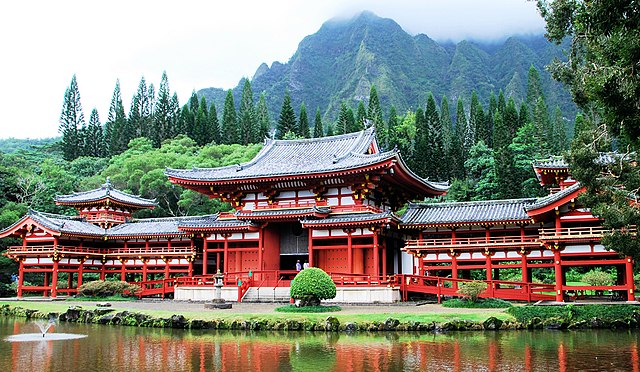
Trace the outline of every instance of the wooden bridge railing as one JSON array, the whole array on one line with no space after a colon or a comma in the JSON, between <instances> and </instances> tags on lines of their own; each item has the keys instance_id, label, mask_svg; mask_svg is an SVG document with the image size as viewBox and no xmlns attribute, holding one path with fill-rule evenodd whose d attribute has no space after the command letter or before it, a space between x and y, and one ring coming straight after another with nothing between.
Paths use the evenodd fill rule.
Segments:
<instances>
[{"instance_id":1,"label":"wooden bridge railing","mask_svg":"<svg viewBox=\"0 0 640 372\"><path fill-rule=\"evenodd\" d=\"M556 229L554 228L545 228L540 230L540 240L551 240L574 239L584 239L589 238L600 239L605 233L610 233L614 230L604 228L601 226L593 226L591 227L573 227ZM635 226L625 231L633 234L637 234L637 229Z\"/></svg>"},{"instance_id":2,"label":"wooden bridge railing","mask_svg":"<svg viewBox=\"0 0 640 372\"><path fill-rule=\"evenodd\" d=\"M179 247L148 247L150 248L142 247L116 248L105 249L90 247L67 246L61 245L40 245L38 246L12 246L7 249L7 254L11 255L24 254L36 254L47 255L56 253L63 254L79 254L93 256L99 258L103 256L124 256L128 255L137 256L145 256L150 255L154 256L159 254L166 255L180 255L191 254L194 248L189 246Z\"/></svg>"},{"instance_id":3,"label":"wooden bridge railing","mask_svg":"<svg viewBox=\"0 0 640 372\"><path fill-rule=\"evenodd\" d=\"M498 247L503 248L507 246L539 245L539 241L537 236L502 236L480 237L456 237L455 239L449 238L442 238L420 239L408 240L403 249L410 250L414 249L425 250L441 250L444 248L457 248Z\"/></svg>"}]
</instances>

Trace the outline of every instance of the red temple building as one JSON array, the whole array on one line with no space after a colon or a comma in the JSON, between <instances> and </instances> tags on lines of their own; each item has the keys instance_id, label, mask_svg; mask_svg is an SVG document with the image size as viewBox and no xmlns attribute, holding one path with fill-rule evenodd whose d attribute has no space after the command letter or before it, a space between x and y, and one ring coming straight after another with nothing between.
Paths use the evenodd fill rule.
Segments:
<instances>
[{"instance_id":1,"label":"red temple building","mask_svg":"<svg viewBox=\"0 0 640 372\"><path fill-rule=\"evenodd\" d=\"M393 301L408 297L410 292L453 296L459 283L482 276L490 285L485 295L519 300L552 299L563 301L568 293L588 288L566 286L564 272L571 266L614 267L618 273L617 284L603 289L623 291L633 300L632 261L607 250L599 243L604 232L598 219L575 203L582 187L569 177L567 165L559 158L535 163L534 168L541 183L553 192L545 198L456 203L411 203L402 218L393 213L410 201L445 195L448 185L422 179L408 168L397 151L380 152L373 127L360 132L315 139L291 140L269 140L251 162L218 168L166 169L170 182L231 204L234 211L197 217L134 219L131 213L144 208L153 208L157 203L113 189L109 181L99 189L56 197L56 203L77 208L78 216L63 216L33 211L0 233L0 238L10 236L22 239L22 245L10 247L5 255L19 262L18 297L29 291L53 297L76 292L87 272L142 284L144 295L175 293L176 299L211 299L212 275L220 270L225 276L225 286L237 300L266 287L275 295L277 287L287 287L298 261L323 269L333 277L344 301ZM556 286L533 283L533 270L546 268L555 272ZM500 271L507 268L522 270L518 283L500 281ZM38 273L42 282L26 285L23 273ZM67 283L59 283L59 273L66 273ZM386 291L382 298L370 294L378 290ZM347 290L356 288L360 292L349 294Z\"/></svg>"}]
</instances>

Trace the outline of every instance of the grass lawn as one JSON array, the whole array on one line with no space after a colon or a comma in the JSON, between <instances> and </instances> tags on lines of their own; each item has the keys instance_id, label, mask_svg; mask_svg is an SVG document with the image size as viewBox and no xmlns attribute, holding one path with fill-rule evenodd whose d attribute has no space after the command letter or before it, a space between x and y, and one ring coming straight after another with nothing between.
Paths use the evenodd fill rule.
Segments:
<instances>
[{"instance_id":1,"label":"grass lawn","mask_svg":"<svg viewBox=\"0 0 640 372\"><path fill-rule=\"evenodd\" d=\"M433 313L426 310L422 312L403 312L400 306L396 312L390 313L370 313L348 314L339 312L327 313L281 313L273 311L262 313L249 313L215 312L208 310L197 311L179 310L173 311L145 309L133 309L127 308L127 302L112 303L112 307L116 312L126 310L146 314L160 318L167 318L178 313L188 319L211 320L224 320L230 322L234 320L256 320L260 319L271 320L303 320L318 321L323 320L330 316L336 317L341 323L352 322L358 323L373 322L383 322L390 317L397 319L401 322L407 322L411 321L425 323L435 322L441 323L453 320L464 320L481 322L492 316L502 320L513 320L514 318L500 309L489 309L482 311L465 313L455 311L458 309L448 309L444 312ZM12 307L19 307L38 310L45 313L52 312L63 313L74 303L70 301L62 302L3 301L0 305L8 305ZM95 309L96 306L83 306L84 309Z\"/></svg>"}]
</instances>

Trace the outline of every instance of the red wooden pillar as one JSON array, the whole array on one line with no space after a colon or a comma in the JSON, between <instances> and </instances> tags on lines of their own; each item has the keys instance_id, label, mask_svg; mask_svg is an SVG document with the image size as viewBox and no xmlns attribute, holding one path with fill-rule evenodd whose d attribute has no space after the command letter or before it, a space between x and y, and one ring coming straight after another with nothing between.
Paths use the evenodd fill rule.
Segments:
<instances>
[{"instance_id":1,"label":"red wooden pillar","mask_svg":"<svg viewBox=\"0 0 640 372\"><path fill-rule=\"evenodd\" d=\"M382 243L382 276L385 277L387 276L387 257L386 240L383 240Z\"/></svg>"},{"instance_id":2,"label":"red wooden pillar","mask_svg":"<svg viewBox=\"0 0 640 372\"><path fill-rule=\"evenodd\" d=\"M46 287L44 288L49 287L49 272L44 272L44 281L43 286ZM46 297L49 295L49 290L47 289L46 288L43 292L43 296Z\"/></svg>"},{"instance_id":3,"label":"red wooden pillar","mask_svg":"<svg viewBox=\"0 0 640 372\"><path fill-rule=\"evenodd\" d=\"M378 230L377 229L373 231L374 235L373 236L373 253L374 257L373 258L374 270L373 274L375 277L379 277L380 273L380 269L379 248L379 243Z\"/></svg>"},{"instance_id":4,"label":"red wooden pillar","mask_svg":"<svg viewBox=\"0 0 640 372\"><path fill-rule=\"evenodd\" d=\"M485 250L486 261L485 265L486 269L486 280L491 281L492 279L492 265L491 254L488 250Z\"/></svg>"},{"instance_id":5,"label":"red wooden pillar","mask_svg":"<svg viewBox=\"0 0 640 372\"><path fill-rule=\"evenodd\" d=\"M312 228L309 228L308 232L309 238L308 236L309 245L308 249L309 261L308 260L309 264L310 267L314 267L314 259L313 240L313 232Z\"/></svg>"},{"instance_id":6,"label":"red wooden pillar","mask_svg":"<svg viewBox=\"0 0 640 372\"><path fill-rule=\"evenodd\" d=\"M224 245L223 249L224 253L223 257L224 263L224 272L227 273L228 271L228 263L229 259L228 250L228 240L229 234L225 234L227 233L223 234L224 238Z\"/></svg>"},{"instance_id":7,"label":"red wooden pillar","mask_svg":"<svg viewBox=\"0 0 640 372\"><path fill-rule=\"evenodd\" d=\"M457 255L453 250L450 254L451 260L452 258L451 265L452 275L452 279L458 279L458 270ZM458 287L458 282L453 280L452 287L457 289Z\"/></svg>"},{"instance_id":8,"label":"red wooden pillar","mask_svg":"<svg viewBox=\"0 0 640 372\"><path fill-rule=\"evenodd\" d=\"M523 250L522 249L520 253L521 255L521 268L522 272L521 279L522 282L529 282L528 268L527 261L527 252Z\"/></svg>"},{"instance_id":9,"label":"red wooden pillar","mask_svg":"<svg viewBox=\"0 0 640 372\"><path fill-rule=\"evenodd\" d=\"M18 278L17 293L17 297L22 297L24 278L24 261L21 257L19 260L19 271Z\"/></svg>"},{"instance_id":10,"label":"red wooden pillar","mask_svg":"<svg viewBox=\"0 0 640 372\"><path fill-rule=\"evenodd\" d=\"M627 288L627 300L629 301L633 301L635 300L634 293L635 290L633 272L633 261L631 257L626 257L625 263L626 273L626 279L625 277Z\"/></svg>"},{"instance_id":11,"label":"red wooden pillar","mask_svg":"<svg viewBox=\"0 0 640 372\"><path fill-rule=\"evenodd\" d=\"M206 238L205 236L203 243L203 252L202 271L202 275L207 275L207 271L208 253L208 243ZM216 267L219 269L219 266Z\"/></svg>"},{"instance_id":12,"label":"red wooden pillar","mask_svg":"<svg viewBox=\"0 0 640 372\"><path fill-rule=\"evenodd\" d=\"M354 273L353 266L353 254L352 241L351 230L346 230L348 236L347 237L347 265L349 272L350 273Z\"/></svg>"},{"instance_id":13,"label":"red wooden pillar","mask_svg":"<svg viewBox=\"0 0 640 372\"><path fill-rule=\"evenodd\" d=\"M51 285L51 297L53 298L57 297L57 293L58 275L58 259L54 259L53 262L52 276Z\"/></svg>"},{"instance_id":14,"label":"red wooden pillar","mask_svg":"<svg viewBox=\"0 0 640 372\"><path fill-rule=\"evenodd\" d=\"M193 276L193 257L185 257L186 260L187 258L188 264L188 269L187 276Z\"/></svg>"},{"instance_id":15,"label":"red wooden pillar","mask_svg":"<svg viewBox=\"0 0 640 372\"><path fill-rule=\"evenodd\" d=\"M264 266L263 252L264 250L263 243L263 239L264 235L263 232L263 228L260 228L258 232L259 236L258 237L258 270L263 270Z\"/></svg>"},{"instance_id":16,"label":"red wooden pillar","mask_svg":"<svg viewBox=\"0 0 640 372\"><path fill-rule=\"evenodd\" d=\"M146 259L142 259L143 264L142 273L142 280L143 282L147 281L148 265L148 259L144 258Z\"/></svg>"},{"instance_id":17,"label":"red wooden pillar","mask_svg":"<svg viewBox=\"0 0 640 372\"><path fill-rule=\"evenodd\" d=\"M106 263L104 260L102 263L100 274L100 280L104 281L106 278Z\"/></svg>"},{"instance_id":18,"label":"red wooden pillar","mask_svg":"<svg viewBox=\"0 0 640 372\"><path fill-rule=\"evenodd\" d=\"M83 283L83 276L84 264L84 260L81 260L78 268L78 272L77 287L78 289Z\"/></svg>"},{"instance_id":19,"label":"red wooden pillar","mask_svg":"<svg viewBox=\"0 0 640 372\"><path fill-rule=\"evenodd\" d=\"M554 262L555 278L555 282L556 302L563 302L563 293L562 289L563 283L563 275L562 271L560 251L557 245L554 250Z\"/></svg>"},{"instance_id":20,"label":"red wooden pillar","mask_svg":"<svg viewBox=\"0 0 640 372\"><path fill-rule=\"evenodd\" d=\"M170 275L170 265L171 259L165 259L164 262L165 262L164 273L164 279L169 279Z\"/></svg>"},{"instance_id":21,"label":"red wooden pillar","mask_svg":"<svg viewBox=\"0 0 640 372\"><path fill-rule=\"evenodd\" d=\"M126 281L126 264L127 260L126 259L124 260L120 260L121 266L120 270L121 272L121 281Z\"/></svg>"}]
</instances>

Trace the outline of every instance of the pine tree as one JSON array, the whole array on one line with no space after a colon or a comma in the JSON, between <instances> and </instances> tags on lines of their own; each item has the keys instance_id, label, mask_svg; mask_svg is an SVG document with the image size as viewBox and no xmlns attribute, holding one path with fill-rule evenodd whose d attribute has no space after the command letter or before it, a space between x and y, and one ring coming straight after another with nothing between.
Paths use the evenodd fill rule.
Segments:
<instances>
[{"instance_id":1,"label":"pine tree","mask_svg":"<svg viewBox=\"0 0 640 372\"><path fill-rule=\"evenodd\" d=\"M123 152L127 149L128 143L133 137L125 113L121 95L119 80L117 79L110 105L106 127L106 138L109 144L108 154L112 156Z\"/></svg>"},{"instance_id":2,"label":"pine tree","mask_svg":"<svg viewBox=\"0 0 640 372\"><path fill-rule=\"evenodd\" d=\"M333 136L335 132L334 131L334 127L331 122L327 124L326 136Z\"/></svg>"},{"instance_id":3,"label":"pine tree","mask_svg":"<svg viewBox=\"0 0 640 372\"><path fill-rule=\"evenodd\" d=\"M362 101L359 101L357 107L355 120L356 124L361 125L363 129L364 127L364 123L367 118L367 110L366 110Z\"/></svg>"},{"instance_id":4,"label":"pine tree","mask_svg":"<svg viewBox=\"0 0 640 372\"><path fill-rule=\"evenodd\" d=\"M217 115L217 110L214 102L212 102L209 108L208 115L207 132L207 136L210 140L208 141L219 145L221 140L220 136L220 132L219 123Z\"/></svg>"},{"instance_id":5,"label":"pine tree","mask_svg":"<svg viewBox=\"0 0 640 372\"><path fill-rule=\"evenodd\" d=\"M288 132L296 133L296 116L291 104L291 99L288 91L286 91L276 129L276 139L283 139Z\"/></svg>"},{"instance_id":6,"label":"pine tree","mask_svg":"<svg viewBox=\"0 0 640 372\"><path fill-rule=\"evenodd\" d=\"M210 134L208 129L209 123L207 104L205 97L202 97L201 102L198 104L197 111L194 116L194 123L193 138L199 146L202 146L210 142L211 142Z\"/></svg>"},{"instance_id":7,"label":"pine tree","mask_svg":"<svg viewBox=\"0 0 640 372\"><path fill-rule=\"evenodd\" d=\"M519 118L519 114L514 101L513 98L509 98L509 100L503 114L503 119L508 127L509 135L509 143L516 135L516 133L519 128L520 121Z\"/></svg>"},{"instance_id":8,"label":"pine tree","mask_svg":"<svg viewBox=\"0 0 640 372\"><path fill-rule=\"evenodd\" d=\"M501 89L499 92L499 93L497 101L497 111L501 113L499 114L503 114L506 108L506 99Z\"/></svg>"},{"instance_id":9,"label":"pine tree","mask_svg":"<svg viewBox=\"0 0 640 372\"><path fill-rule=\"evenodd\" d=\"M82 146L80 135L80 128L85 127L85 121L80 99L80 95L75 74L74 73L69 87L65 93L63 106L59 122L59 132L62 136L62 145L63 155L66 160L70 161L75 159L81 155L80 151Z\"/></svg>"},{"instance_id":10,"label":"pine tree","mask_svg":"<svg viewBox=\"0 0 640 372\"><path fill-rule=\"evenodd\" d=\"M271 122L269 112L267 107L264 93L261 93L257 108L257 118L259 129L257 137L257 142L261 142L270 136Z\"/></svg>"},{"instance_id":11,"label":"pine tree","mask_svg":"<svg viewBox=\"0 0 640 372\"><path fill-rule=\"evenodd\" d=\"M509 148L514 160L514 181L520 192L520 196L525 196L529 197L536 196L541 196L541 188L531 165L532 160L540 157L539 138L539 134L534 124L530 122L526 122L518 131Z\"/></svg>"},{"instance_id":12,"label":"pine tree","mask_svg":"<svg viewBox=\"0 0 640 372\"><path fill-rule=\"evenodd\" d=\"M314 127L313 136L314 138L318 138L323 137L323 125L319 108L316 109Z\"/></svg>"},{"instance_id":13,"label":"pine tree","mask_svg":"<svg viewBox=\"0 0 640 372\"><path fill-rule=\"evenodd\" d=\"M300 107L299 116L296 134L301 137L304 138L310 138L308 117L306 107L304 102L302 102Z\"/></svg>"},{"instance_id":14,"label":"pine tree","mask_svg":"<svg viewBox=\"0 0 640 372\"><path fill-rule=\"evenodd\" d=\"M574 138L577 138L584 133L586 133L594 129L590 121L586 119L582 113L577 113L574 122Z\"/></svg>"},{"instance_id":15,"label":"pine tree","mask_svg":"<svg viewBox=\"0 0 640 372\"><path fill-rule=\"evenodd\" d=\"M470 200L490 200L498 197L498 190L494 154L492 149L487 146L481 139L470 149L468 158L464 165L466 174L471 182Z\"/></svg>"},{"instance_id":16,"label":"pine tree","mask_svg":"<svg viewBox=\"0 0 640 372\"><path fill-rule=\"evenodd\" d=\"M397 113L396 109L394 105L392 105L389 112L389 116L387 128L388 130L387 143L381 143L381 146L386 149L396 148L398 147L397 128L399 124L398 121Z\"/></svg>"},{"instance_id":17,"label":"pine tree","mask_svg":"<svg viewBox=\"0 0 640 372\"><path fill-rule=\"evenodd\" d=\"M532 109L534 108L538 99L541 98L544 100L544 95L538 71L533 65L531 65L528 72L527 89L526 98L526 102L529 108Z\"/></svg>"},{"instance_id":18,"label":"pine tree","mask_svg":"<svg viewBox=\"0 0 640 372\"><path fill-rule=\"evenodd\" d=\"M553 140L552 145L552 153L558 155L567 149L567 136L565 127L564 123L564 119L560 108L556 106L553 124L553 132L552 136Z\"/></svg>"},{"instance_id":19,"label":"pine tree","mask_svg":"<svg viewBox=\"0 0 640 372\"><path fill-rule=\"evenodd\" d=\"M250 143L256 143L257 141L258 124L256 118L252 90L250 81L248 79L244 79L244 83L240 105L238 113L238 140L240 144L246 145Z\"/></svg>"},{"instance_id":20,"label":"pine tree","mask_svg":"<svg viewBox=\"0 0 640 372\"><path fill-rule=\"evenodd\" d=\"M164 71L161 78L156 106L154 114L153 127L153 131L151 134L151 138L155 147L159 147L164 139L171 138L176 134L173 134L171 129L172 125L171 123L172 119L171 96L166 71Z\"/></svg>"},{"instance_id":21,"label":"pine tree","mask_svg":"<svg viewBox=\"0 0 640 372\"><path fill-rule=\"evenodd\" d=\"M450 165L450 174L452 178L461 179L465 177L465 170L464 166L467 154L464 151L463 143L465 130L467 125L466 120L466 116L463 103L460 96L457 101L456 118L454 129L451 133L451 136L449 148L448 161Z\"/></svg>"},{"instance_id":22,"label":"pine tree","mask_svg":"<svg viewBox=\"0 0 640 372\"><path fill-rule=\"evenodd\" d=\"M134 137L144 136L148 138L153 138L153 131L154 129L152 125L154 93L152 87L150 90L143 75L138 86L138 89L136 93L133 97L129 117L129 125L134 131Z\"/></svg>"},{"instance_id":23,"label":"pine tree","mask_svg":"<svg viewBox=\"0 0 640 372\"><path fill-rule=\"evenodd\" d=\"M170 103L170 110L169 108L170 115L166 134L167 138L172 138L179 134L183 134L186 133L185 124L182 118L181 114L181 110L178 97L176 92L174 92L171 98Z\"/></svg>"},{"instance_id":24,"label":"pine tree","mask_svg":"<svg viewBox=\"0 0 640 372\"><path fill-rule=\"evenodd\" d=\"M415 142L413 154L413 158L409 163L409 167L421 177L433 177L433 162L434 162L432 149L430 145L429 130L423 110L419 107L415 113L414 123L416 132L415 137Z\"/></svg>"},{"instance_id":25,"label":"pine tree","mask_svg":"<svg viewBox=\"0 0 640 372\"><path fill-rule=\"evenodd\" d=\"M227 144L231 144L236 143L237 135L237 126L236 113L232 90L228 90L226 95L224 104L222 125L221 134L221 139L222 143Z\"/></svg>"},{"instance_id":26,"label":"pine tree","mask_svg":"<svg viewBox=\"0 0 640 372\"><path fill-rule=\"evenodd\" d=\"M106 155L103 133L97 109L94 108L91 113L89 121L84 137L84 156L98 157L102 157Z\"/></svg>"},{"instance_id":27,"label":"pine tree","mask_svg":"<svg viewBox=\"0 0 640 372\"><path fill-rule=\"evenodd\" d=\"M349 110L346 103L343 101L341 104L341 108L339 114L338 119L334 128L334 133L340 135L338 134L343 134L348 133L349 114Z\"/></svg>"},{"instance_id":28,"label":"pine tree","mask_svg":"<svg viewBox=\"0 0 640 372\"><path fill-rule=\"evenodd\" d=\"M443 161L445 157L444 148L443 131L440 117L433 94L429 93L425 114L425 123L427 131L427 138L426 138L429 148L430 159L426 167L426 175L432 179L443 180L449 172L447 168L447 162Z\"/></svg>"},{"instance_id":29,"label":"pine tree","mask_svg":"<svg viewBox=\"0 0 640 372\"><path fill-rule=\"evenodd\" d=\"M495 95L492 90L490 94L489 100L488 111L486 116L487 124L489 131L489 136L488 140L485 144L490 148L493 148L493 139L495 127L494 119L495 113L498 109L498 105L497 100Z\"/></svg>"},{"instance_id":30,"label":"pine tree","mask_svg":"<svg viewBox=\"0 0 640 372\"><path fill-rule=\"evenodd\" d=\"M377 92L375 85L372 85L370 89L368 109L367 118L372 121L374 126L375 126L377 135L383 144L387 141L387 137L386 128L385 128Z\"/></svg>"},{"instance_id":31,"label":"pine tree","mask_svg":"<svg viewBox=\"0 0 640 372\"><path fill-rule=\"evenodd\" d=\"M545 102L543 98L539 97L534 107L533 112L533 123L540 134L540 148L544 150L543 153L546 156L551 155L551 150L550 145L553 141L553 130L551 121L548 114L548 110Z\"/></svg>"},{"instance_id":32,"label":"pine tree","mask_svg":"<svg viewBox=\"0 0 640 372\"><path fill-rule=\"evenodd\" d=\"M349 107L347 111L347 113L346 120L347 118L346 129L347 127L346 133L350 133L357 132L361 130L362 130L362 125L358 125L355 120L355 118L353 110Z\"/></svg>"},{"instance_id":33,"label":"pine tree","mask_svg":"<svg viewBox=\"0 0 640 372\"><path fill-rule=\"evenodd\" d=\"M514 162L513 155L509 147L512 139L511 132L511 126L498 110L494 116L494 150L496 174L496 180L498 192L500 198L511 198L518 197L519 195Z\"/></svg>"}]
</instances>

